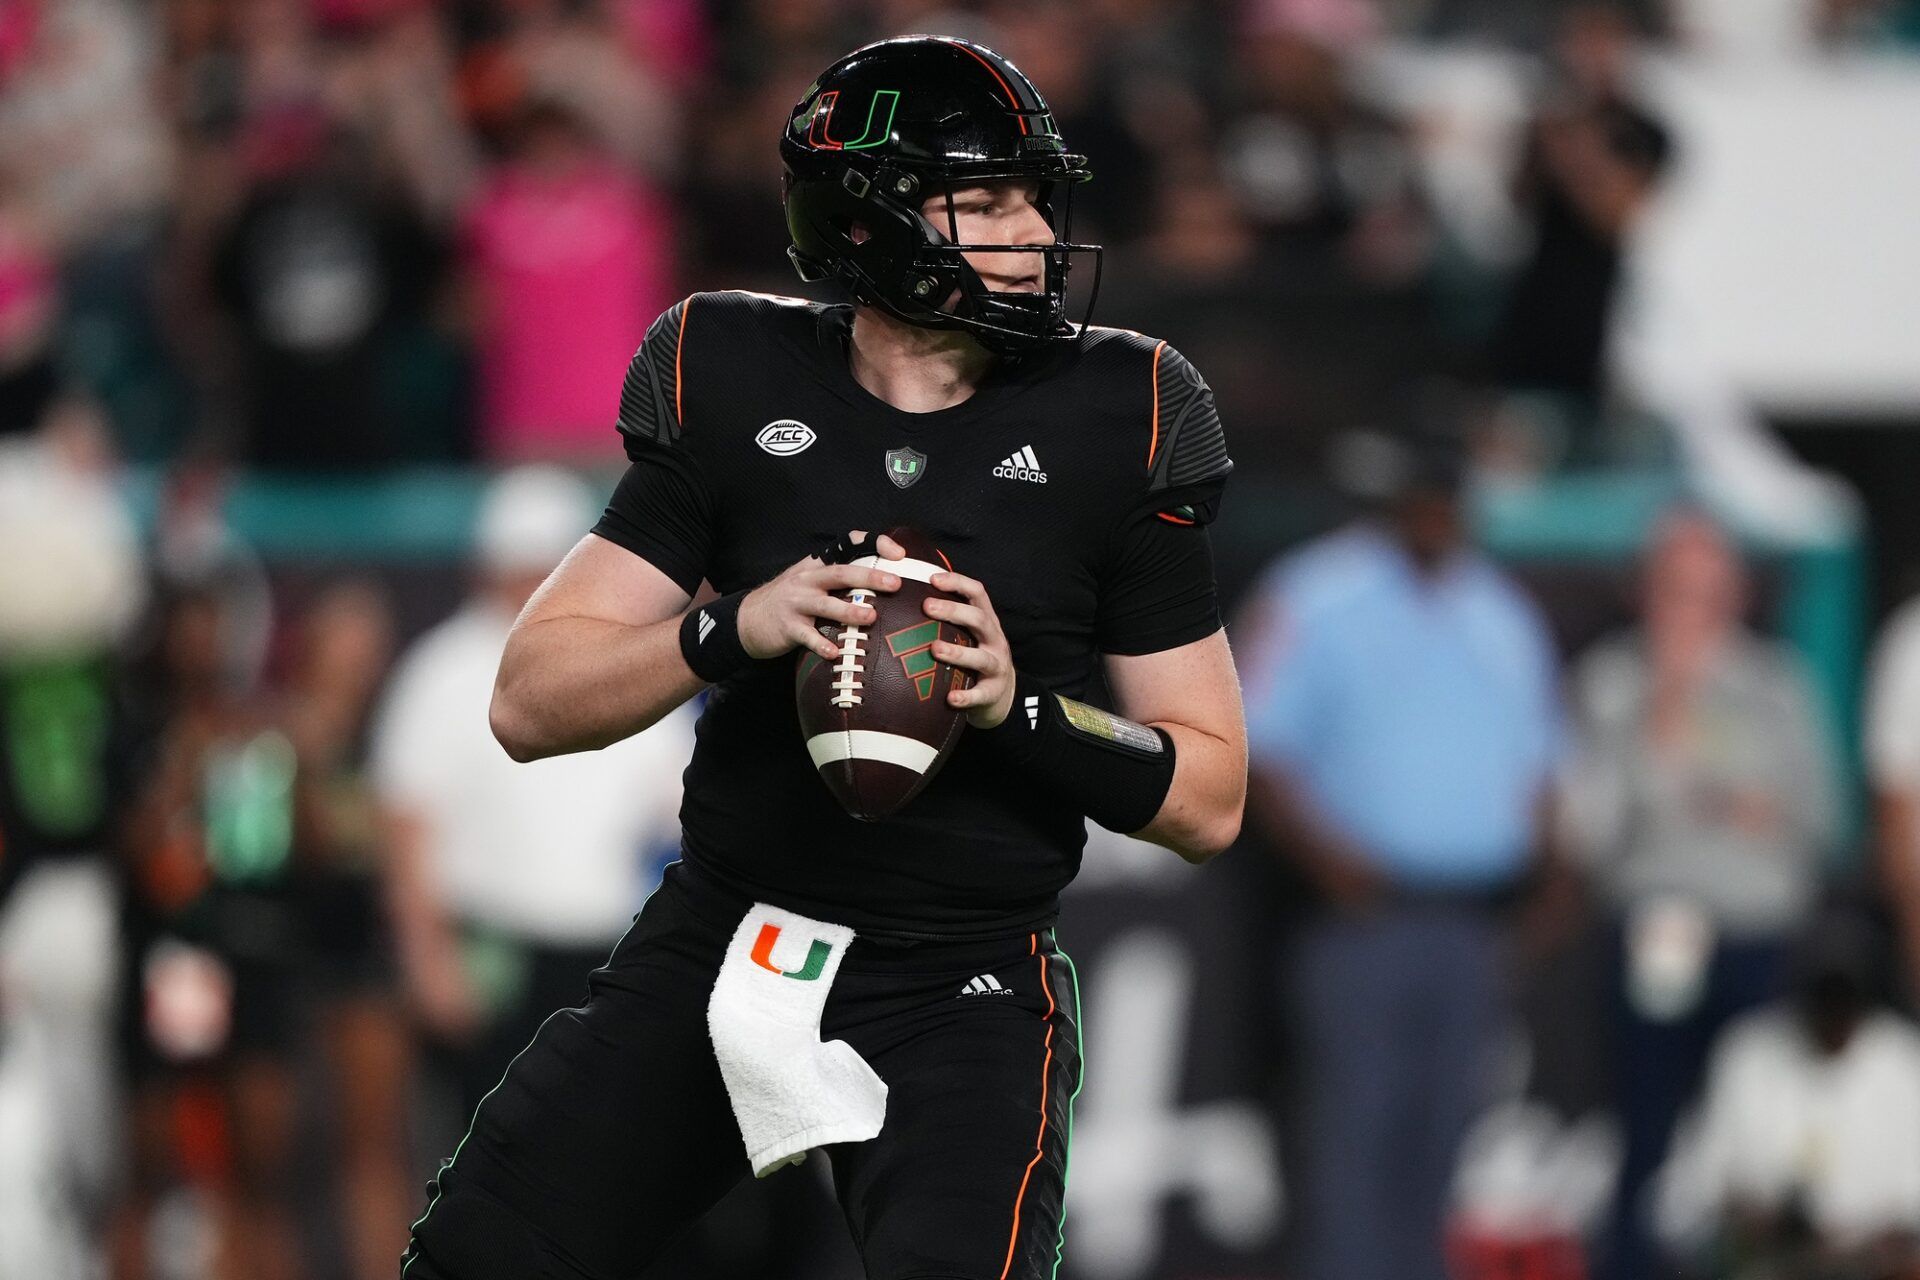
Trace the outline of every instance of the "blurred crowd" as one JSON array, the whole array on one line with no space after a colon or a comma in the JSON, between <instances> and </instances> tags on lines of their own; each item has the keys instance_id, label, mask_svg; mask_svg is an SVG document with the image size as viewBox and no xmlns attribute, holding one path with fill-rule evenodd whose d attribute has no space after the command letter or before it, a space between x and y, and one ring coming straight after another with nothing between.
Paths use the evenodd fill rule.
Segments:
<instances>
[{"instance_id":1,"label":"blurred crowd","mask_svg":"<svg viewBox=\"0 0 1920 1280\"><path fill-rule=\"evenodd\" d=\"M1044 86L1067 137L1095 158L1099 179L1076 200L1075 236L1110 246L1104 315L1175 334L1236 413L1249 464L1313 468L1330 433L1384 415L1383 385L1425 372L1522 393L1507 465L1546 467L1631 447L1598 432L1602 340L1625 240L1673 149L1667 131L1630 88L1628 51L1650 38L1704 47L1899 47L1920 32L1912 0L1782 0L1753 9L1719 0L1506 3L1502 0L1100 0L1090 3L761 0L8 0L0 6L0 421L64 420L115 455L146 462L210 456L273 469L337 471L457 459L603 461L618 369L653 316L690 288L800 288L786 265L772 137L812 74L860 40L926 26L976 36L1003 50ZM1462 199L1449 162L1471 121L1407 102L1389 52L1434 38L1526 56L1531 120L1487 171L1512 189Z\"/></svg>"},{"instance_id":2,"label":"blurred crowd","mask_svg":"<svg viewBox=\"0 0 1920 1280\"><path fill-rule=\"evenodd\" d=\"M390 589L363 574L331 574L300 592L276 591L261 563L223 528L196 518L184 494L166 511L150 568L111 490L55 449L0 450L0 542L8 568L0 577L0 1051L0 1275L11 1276L308 1277L313 1223L334 1225L320 1251L345 1276L391 1275L431 1152L450 1150L469 1114L549 1011L577 1001L583 976L603 961L676 846L680 772L693 747L689 710L607 751L517 767L494 744L486 720L494 670L514 616L595 515L595 493L570 471L531 465L502 475L479 510L464 600L401 650Z\"/></svg>"},{"instance_id":3,"label":"blurred crowd","mask_svg":"<svg viewBox=\"0 0 1920 1280\"><path fill-rule=\"evenodd\" d=\"M1920 36L1913 0L1239 0L711 0L0 0L0 1280L390 1278L425 1176L545 1013L574 1001L669 856L691 712L607 753L511 766L485 725L492 671L512 616L591 518L611 465L620 374L653 316L692 289L803 291L784 259L776 133L813 74L865 38L932 29L991 43L1033 76L1098 179L1075 197L1073 238L1109 246L1097 317L1171 337L1212 381L1232 436L1242 513L1220 531L1257 773L1245 849L1284 879L1278 1019L1288 1030L1289 1275L1305 1280L1696 1277L1867 1280L1920 1277L1920 862L1920 604L1895 617L1877 646L1865 728L1839 742L1798 657L1770 631L1768 567L1706 485L1652 523L1613 634L1568 636L1528 581L1473 547L1473 492L1575 470L1683 462L1683 426L1618 396L1608 350L1635 228L1686 154L1631 72L1648 49L1913 49ZM235 474L345 477L441 463L483 466L492 478L464 562L419 573L264 561L221 515ZM1500 50L1527 68L1520 122L1476 189L1444 117L1408 106L1393 52L1438 42ZM1498 1108L1543 1093L1564 1113L1613 1117L1602 1189L1548 1206L1502 1175ZM792 1249L696 1267L675 1274L825 1277ZM157 510L137 524L118 495L129 465L157 479ZM1865 751L1872 804L1854 803L1843 762Z\"/></svg>"}]
</instances>

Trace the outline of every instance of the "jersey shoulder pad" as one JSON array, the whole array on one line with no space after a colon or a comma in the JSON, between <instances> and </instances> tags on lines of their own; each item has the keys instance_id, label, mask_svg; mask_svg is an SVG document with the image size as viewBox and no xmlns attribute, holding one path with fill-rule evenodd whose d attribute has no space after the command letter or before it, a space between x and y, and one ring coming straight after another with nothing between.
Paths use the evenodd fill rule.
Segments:
<instances>
[{"instance_id":1,"label":"jersey shoulder pad","mask_svg":"<svg viewBox=\"0 0 1920 1280\"><path fill-rule=\"evenodd\" d=\"M1219 479L1232 469L1212 391L1196 368L1171 343L1132 330L1090 325L1081 341L1087 364L1105 383L1142 388L1146 411L1144 422L1146 465L1154 491Z\"/></svg>"},{"instance_id":2,"label":"jersey shoulder pad","mask_svg":"<svg viewBox=\"0 0 1920 1280\"><path fill-rule=\"evenodd\" d=\"M1081 338L1078 368L1101 396L1113 393L1112 410L1124 424L1123 438L1131 474L1146 479L1144 489L1138 490L1140 510L1156 511L1172 523L1206 523L1213 518L1226 476L1232 468L1212 391L1192 364L1168 342L1128 329L1091 325Z\"/></svg>"},{"instance_id":3,"label":"jersey shoulder pad","mask_svg":"<svg viewBox=\"0 0 1920 1280\"><path fill-rule=\"evenodd\" d=\"M654 321L630 362L622 388L617 424L630 456L644 444L673 445L681 438L683 401L681 379L686 327L691 309L704 297L696 294L672 306Z\"/></svg>"},{"instance_id":4,"label":"jersey shoulder pad","mask_svg":"<svg viewBox=\"0 0 1920 1280\"><path fill-rule=\"evenodd\" d=\"M789 329L794 336L812 331L822 306L805 300L739 290L696 293L664 312L651 326L629 366L622 392L618 424L630 455L641 442L669 446L679 445L684 430L695 424L695 387L713 388L716 379L723 379L756 344L774 340ZM724 351L728 361L724 368L716 364L716 353Z\"/></svg>"},{"instance_id":5,"label":"jersey shoulder pad","mask_svg":"<svg viewBox=\"0 0 1920 1280\"><path fill-rule=\"evenodd\" d=\"M1154 349L1152 410L1147 459L1150 493L1191 494L1213 500L1233 467L1213 393L1196 368L1172 346L1162 341Z\"/></svg>"}]
</instances>

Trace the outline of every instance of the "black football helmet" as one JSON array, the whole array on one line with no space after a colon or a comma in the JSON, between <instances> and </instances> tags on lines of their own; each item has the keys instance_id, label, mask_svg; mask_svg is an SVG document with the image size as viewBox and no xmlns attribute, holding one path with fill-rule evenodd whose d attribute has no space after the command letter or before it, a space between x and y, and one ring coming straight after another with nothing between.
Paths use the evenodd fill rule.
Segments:
<instances>
[{"instance_id":1,"label":"black football helmet","mask_svg":"<svg viewBox=\"0 0 1920 1280\"><path fill-rule=\"evenodd\" d=\"M828 68L795 105L781 142L791 259L803 280L837 279L858 299L918 327L967 330L992 351L1015 355L1049 342L1075 339L1086 325L1098 287L1101 248L1070 243L1070 188L1092 176L1086 157L1068 152L1044 99L1014 64L987 48L953 37L909 36L864 46ZM1051 245L960 244L950 193L971 181L1027 179L1039 183L1038 209L1055 232ZM1042 293L992 292L962 256L966 251L1033 252L1045 255ZM1095 276L1080 325L1065 316L1068 267L1074 254L1092 254ZM945 191L949 196L944 230L921 214L926 197ZM867 236L857 243L850 233L858 222ZM941 309L957 288L959 297L952 311Z\"/></svg>"}]
</instances>

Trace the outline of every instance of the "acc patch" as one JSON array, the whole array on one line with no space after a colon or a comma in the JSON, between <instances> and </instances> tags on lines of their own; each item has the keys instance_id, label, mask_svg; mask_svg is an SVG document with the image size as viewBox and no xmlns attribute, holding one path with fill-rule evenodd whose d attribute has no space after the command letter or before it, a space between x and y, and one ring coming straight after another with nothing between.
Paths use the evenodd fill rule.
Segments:
<instances>
[{"instance_id":1,"label":"acc patch","mask_svg":"<svg viewBox=\"0 0 1920 1280\"><path fill-rule=\"evenodd\" d=\"M790 456L806 450L816 441L817 437L810 427L796 420L784 419L769 423L755 436L755 442L763 451L776 456Z\"/></svg>"}]
</instances>

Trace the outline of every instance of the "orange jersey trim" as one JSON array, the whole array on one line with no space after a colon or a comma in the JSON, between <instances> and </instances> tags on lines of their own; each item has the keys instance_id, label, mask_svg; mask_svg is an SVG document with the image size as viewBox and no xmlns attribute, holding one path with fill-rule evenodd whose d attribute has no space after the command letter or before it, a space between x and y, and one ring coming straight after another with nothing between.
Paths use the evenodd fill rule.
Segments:
<instances>
[{"instance_id":1,"label":"orange jersey trim","mask_svg":"<svg viewBox=\"0 0 1920 1280\"><path fill-rule=\"evenodd\" d=\"M682 407L682 377L681 372L682 356L687 318L693 300L691 295L682 306L682 313L676 345L675 374L675 406L677 423L684 428L684 417Z\"/></svg>"},{"instance_id":2,"label":"orange jersey trim","mask_svg":"<svg viewBox=\"0 0 1920 1280\"><path fill-rule=\"evenodd\" d=\"M1152 365L1152 409L1150 445L1147 457L1147 467L1151 470L1157 453L1159 409L1158 398L1158 366L1161 355L1167 344L1163 339L1155 348Z\"/></svg>"},{"instance_id":3,"label":"orange jersey trim","mask_svg":"<svg viewBox=\"0 0 1920 1280\"><path fill-rule=\"evenodd\" d=\"M1048 999L1047 1022L1040 1099L1041 1122L1036 1139L1036 1149L1024 1172L1016 1198L1007 1254L1000 1280L1008 1280L1017 1245L1024 1195L1030 1180L1032 1171L1044 1154L1044 1142L1048 1127L1048 1092L1052 1054L1051 1047L1054 1031L1052 1019L1056 1008L1047 974L1047 958L1043 954L1040 959L1042 985ZM1030 935L1030 954L1037 954L1037 933Z\"/></svg>"}]
</instances>

